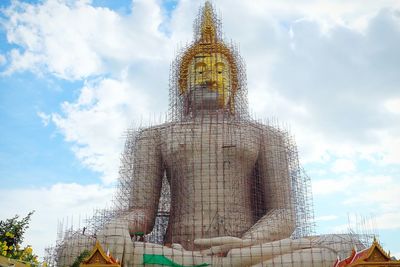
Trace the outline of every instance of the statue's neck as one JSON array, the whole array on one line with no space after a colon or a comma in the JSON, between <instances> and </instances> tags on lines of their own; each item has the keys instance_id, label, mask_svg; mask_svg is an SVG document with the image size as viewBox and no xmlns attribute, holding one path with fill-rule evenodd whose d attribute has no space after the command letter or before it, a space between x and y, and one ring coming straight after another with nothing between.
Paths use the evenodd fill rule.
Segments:
<instances>
[{"instance_id":1,"label":"statue's neck","mask_svg":"<svg viewBox=\"0 0 400 267\"><path fill-rule=\"evenodd\" d=\"M192 110L184 117L187 119L197 121L223 121L230 120L234 118L234 115L229 112L229 111L221 109L213 110L206 109L203 109L199 110Z\"/></svg>"}]
</instances>

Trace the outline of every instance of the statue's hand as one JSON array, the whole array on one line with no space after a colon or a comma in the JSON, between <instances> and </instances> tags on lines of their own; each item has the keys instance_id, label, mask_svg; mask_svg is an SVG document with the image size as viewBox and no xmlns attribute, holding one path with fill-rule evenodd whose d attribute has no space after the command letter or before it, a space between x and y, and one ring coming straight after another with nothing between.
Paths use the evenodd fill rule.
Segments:
<instances>
[{"instance_id":1,"label":"statue's hand","mask_svg":"<svg viewBox=\"0 0 400 267\"><path fill-rule=\"evenodd\" d=\"M254 245L260 243L258 240L244 239L228 236L220 237L198 239L194 240L194 244L198 246L204 248L200 251L202 255L212 255L221 254L221 255L225 254L232 249L246 247Z\"/></svg>"},{"instance_id":2,"label":"statue's hand","mask_svg":"<svg viewBox=\"0 0 400 267\"><path fill-rule=\"evenodd\" d=\"M140 237L146 234L147 229L146 224L146 215L145 211L141 210L132 210L126 215L126 219L128 223L128 227L129 231L131 237Z\"/></svg>"}]
</instances>

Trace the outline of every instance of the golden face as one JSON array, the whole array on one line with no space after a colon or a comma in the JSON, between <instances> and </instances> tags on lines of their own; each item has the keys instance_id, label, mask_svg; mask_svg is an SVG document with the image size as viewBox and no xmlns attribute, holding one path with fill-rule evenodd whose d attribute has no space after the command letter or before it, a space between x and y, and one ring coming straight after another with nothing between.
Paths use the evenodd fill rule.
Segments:
<instances>
[{"instance_id":1,"label":"golden face","mask_svg":"<svg viewBox=\"0 0 400 267\"><path fill-rule=\"evenodd\" d=\"M188 70L188 88L191 90L195 90L200 86L206 86L211 91L218 93L218 108L224 108L233 104L232 101L233 96L231 88L231 76L229 63L225 55L218 53L201 53L196 55L195 55L190 64Z\"/></svg>"}]
</instances>

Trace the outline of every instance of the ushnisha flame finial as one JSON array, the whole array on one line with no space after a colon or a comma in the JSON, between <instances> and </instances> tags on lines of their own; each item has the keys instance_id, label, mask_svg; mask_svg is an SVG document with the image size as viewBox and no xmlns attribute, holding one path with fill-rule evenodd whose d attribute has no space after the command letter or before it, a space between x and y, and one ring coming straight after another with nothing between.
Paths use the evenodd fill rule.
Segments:
<instances>
[{"instance_id":1,"label":"ushnisha flame finial","mask_svg":"<svg viewBox=\"0 0 400 267\"><path fill-rule=\"evenodd\" d=\"M201 21L201 25L200 27L201 33L199 42L205 44L216 43L217 41L216 27L214 14L212 4L208 1L206 1L203 9Z\"/></svg>"}]
</instances>

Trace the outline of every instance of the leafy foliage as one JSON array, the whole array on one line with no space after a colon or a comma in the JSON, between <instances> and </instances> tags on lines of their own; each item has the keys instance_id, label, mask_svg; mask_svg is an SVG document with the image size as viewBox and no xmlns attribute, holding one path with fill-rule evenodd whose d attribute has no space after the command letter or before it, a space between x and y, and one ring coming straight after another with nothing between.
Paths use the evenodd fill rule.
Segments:
<instances>
[{"instance_id":1,"label":"leafy foliage","mask_svg":"<svg viewBox=\"0 0 400 267\"><path fill-rule=\"evenodd\" d=\"M4 242L5 241L9 244L16 244L14 245L21 244L23 241L23 236L26 230L29 226L29 222L34 212L35 211L30 211L27 216L18 221L20 215L15 215L14 217L10 219L6 219L5 221L0 220L0 240Z\"/></svg>"},{"instance_id":2,"label":"leafy foliage","mask_svg":"<svg viewBox=\"0 0 400 267\"><path fill-rule=\"evenodd\" d=\"M27 246L21 250L21 245L23 241L24 235L26 231L29 227L29 224L31 217L34 213L34 211L30 211L26 217L20 219L19 215L15 215L12 219L0 220L0 255L10 258L30 263L32 265L36 266L39 264L37 255L33 254L33 250L31 246Z\"/></svg>"},{"instance_id":3,"label":"leafy foliage","mask_svg":"<svg viewBox=\"0 0 400 267\"><path fill-rule=\"evenodd\" d=\"M72 263L71 267L79 267L81 262L87 257L90 255L90 251L88 250L84 250L75 260L73 264Z\"/></svg>"}]
</instances>

